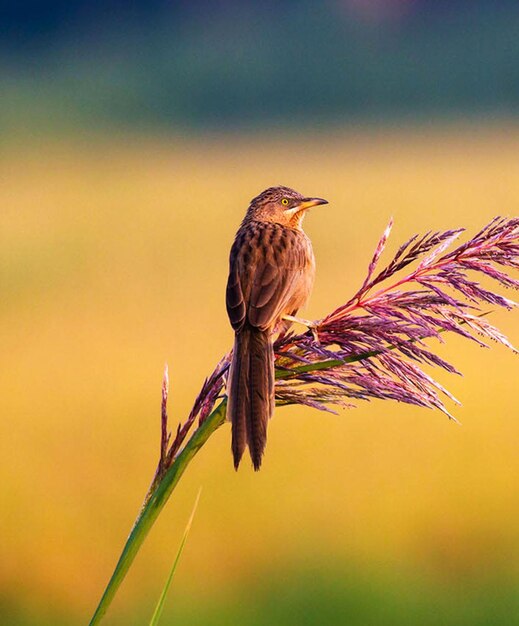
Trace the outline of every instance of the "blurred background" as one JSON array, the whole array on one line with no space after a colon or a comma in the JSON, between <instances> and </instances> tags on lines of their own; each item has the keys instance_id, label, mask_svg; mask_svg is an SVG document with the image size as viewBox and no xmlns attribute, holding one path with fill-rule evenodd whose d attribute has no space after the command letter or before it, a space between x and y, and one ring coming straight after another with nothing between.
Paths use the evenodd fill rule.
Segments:
<instances>
[{"instance_id":1,"label":"blurred background","mask_svg":"<svg viewBox=\"0 0 519 626\"><path fill-rule=\"evenodd\" d=\"M0 500L0 622L14 626L86 623L100 598L152 477L158 459L160 390L164 361L171 367L171 420L184 420L204 378L233 341L224 306L228 251L249 199L268 186L281 183L331 201L306 219L318 263L315 293L305 317L320 317L344 301L363 280L372 251L391 214L395 220L391 250L416 231L464 226L474 232L496 214L517 215L519 203L519 4L515 1L452 0L200 1L4 1L0 3ZM169 568L200 484L202 498L162 623L209 625L248 624L453 625L510 625L519 623L519 490L517 357L498 346L486 351L454 337L436 349L465 373L463 378L435 372L464 405L452 408L462 427L423 409L373 401L333 416L302 408L279 408L271 424L263 470L256 475L245 462L237 475L232 468L229 426L219 429L193 463L144 546L106 619L106 624L147 624ZM493 314L492 320L519 344L519 315L515 312Z\"/></svg>"}]
</instances>

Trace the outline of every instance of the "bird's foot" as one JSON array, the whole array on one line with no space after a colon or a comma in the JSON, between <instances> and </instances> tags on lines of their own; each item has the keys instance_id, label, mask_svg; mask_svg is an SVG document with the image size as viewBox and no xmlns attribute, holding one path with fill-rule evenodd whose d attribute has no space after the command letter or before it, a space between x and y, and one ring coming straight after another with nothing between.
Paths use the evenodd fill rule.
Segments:
<instances>
[{"instance_id":1,"label":"bird's foot","mask_svg":"<svg viewBox=\"0 0 519 626\"><path fill-rule=\"evenodd\" d=\"M283 315L282 319L289 322L294 323L300 324L306 327L311 332L314 339L316 343L320 343L318 335L318 324L313 321L301 318L296 317L291 315Z\"/></svg>"}]
</instances>

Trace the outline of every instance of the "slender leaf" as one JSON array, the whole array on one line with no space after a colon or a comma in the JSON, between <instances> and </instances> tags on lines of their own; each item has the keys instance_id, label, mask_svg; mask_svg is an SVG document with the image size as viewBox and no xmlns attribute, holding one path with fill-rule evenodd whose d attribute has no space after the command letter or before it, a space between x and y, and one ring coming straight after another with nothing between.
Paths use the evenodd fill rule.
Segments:
<instances>
[{"instance_id":1,"label":"slender leaf","mask_svg":"<svg viewBox=\"0 0 519 626\"><path fill-rule=\"evenodd\" d=\"M185 528L184 533L175 558L167 579L150 622L150 626L157 626L161 616L164 606L167 594L177 567L189 534L194 517L199 501L201 492L201 488L200 488L197 495L190 517Z\"/></svg>"}]
</instances>

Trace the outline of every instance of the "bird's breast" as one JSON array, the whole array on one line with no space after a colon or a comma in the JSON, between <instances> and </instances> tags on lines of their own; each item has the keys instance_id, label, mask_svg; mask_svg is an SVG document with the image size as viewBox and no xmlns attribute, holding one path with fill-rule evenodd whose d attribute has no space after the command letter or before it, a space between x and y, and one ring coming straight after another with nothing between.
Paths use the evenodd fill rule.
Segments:
<instances>
[{"instance_id":1,"label":"bird's breast","mask_svg":"<svg viewBox=\"0 0 519 626\"><path fill-rule=\"evenodd\" d=\"M300 270L295 275L291 296L288 301L285 313L293 315L300 309L306 306L310 298L314 283L315 275L315 259L311 243L309 237L302 231L298 231L297 246L298 247L301 261Z\"/></svg>"}]
</instances>

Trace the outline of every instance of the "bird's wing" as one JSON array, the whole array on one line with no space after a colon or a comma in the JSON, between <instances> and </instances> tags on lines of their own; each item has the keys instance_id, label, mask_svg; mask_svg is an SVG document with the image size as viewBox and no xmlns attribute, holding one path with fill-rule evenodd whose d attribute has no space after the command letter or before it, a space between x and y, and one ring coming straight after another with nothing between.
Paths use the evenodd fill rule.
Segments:
<instances>
[{"instance_id":1,"label":"bird's wing","mask_svg":"<svg viewBox=\"0 0 519 626\"><path fill-rule=\"evenodd\" d=\"M287 306L300 280L306 264L306 256L300 233L276 224L257 223L244 225L239 231L231 251L230 260L230 268L226 298L228 315L234 330L240 329L246 321L252 326L262 329L272 327L286 311Z\"/></svg>"}]
</instances>

